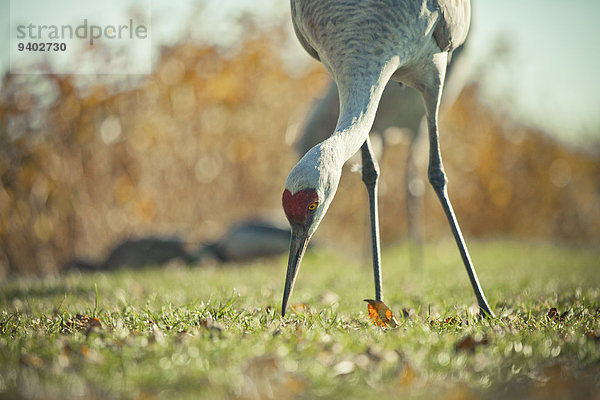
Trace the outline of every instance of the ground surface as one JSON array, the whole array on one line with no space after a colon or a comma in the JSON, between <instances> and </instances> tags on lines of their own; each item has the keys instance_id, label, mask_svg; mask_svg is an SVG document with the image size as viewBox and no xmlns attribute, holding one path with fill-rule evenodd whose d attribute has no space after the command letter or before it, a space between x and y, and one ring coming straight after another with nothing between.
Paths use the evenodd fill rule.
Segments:
<instances>
[{"instance_id":1,"label":"ground surface","mask_svg":"<svg viewBox=\"0 0 600 400\"><path fill-rule=\"evenodd\" d=\"M473 312L474 298L456 249L450 241L425 248L425 264L421 271L409 268L406 248L395 247L384 249L384 298L401 323L398 329L382 330L370 324L364 299L373 297L372 278L367 262L355 261L356 257L320 250L307 255L302 266L291 303L297 306L284 319L279 316L285 259L279 259L241 266L213 267L169 267L42 279L22 279L0 284L0 398L130 398L134 399L217 398L443 398L460 399L483 398L600 398L600 250L503 241L471 242L471 250L480 278L498 318L491 321L477 319Z\"/></svg>"}]
</instances>

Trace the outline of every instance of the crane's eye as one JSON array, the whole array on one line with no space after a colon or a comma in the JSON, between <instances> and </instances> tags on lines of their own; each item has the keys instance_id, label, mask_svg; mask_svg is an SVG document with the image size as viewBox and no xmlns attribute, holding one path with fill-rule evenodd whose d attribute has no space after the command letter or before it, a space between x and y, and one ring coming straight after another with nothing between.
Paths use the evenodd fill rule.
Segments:
<instances>
[{"instance_id":1,"label":"crane's eye","mask_svg":"<svg viewBox=\"0 0 600 400\"><path fill-rule=\"evenodd\" d=\"M311 203L308 207L309 212L310 211L314 211L317 208L318 204L317 202L315 202Z\"/></svg>"}]
</instances>

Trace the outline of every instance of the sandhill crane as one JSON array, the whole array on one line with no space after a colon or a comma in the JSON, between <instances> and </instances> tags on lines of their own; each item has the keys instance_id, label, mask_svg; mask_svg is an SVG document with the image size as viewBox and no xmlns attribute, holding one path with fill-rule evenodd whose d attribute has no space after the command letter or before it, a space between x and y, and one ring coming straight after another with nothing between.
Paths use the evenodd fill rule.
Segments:
<instances>
[{"instance_id":1,"label":"sandhill crane","mask_svg":"<svg viewBox=\"0 0 600 400\"><path fill-rule=\"evenodd\" d=\"M381 160L387 139L385 133L389 127L403 128L409 139L409 143L405 166L404 183L408 232L411 254L412 266L420 266L422 261L423 226L423 200L424 186L421 176L425 163L425 145L424 140L426 133L425 111L421 95L416 91L404 85L390 81L383 92L369 136L373 142L374 137L379 138L381 151L377 155ZM337 86L331 80L322 98L314 102L303 124L294 148L301 157L315 145L324 140L334 131L339 113L339 100ZM465 44L452 53L452 62L448 64L441 106L446 108L453 103L463 89L466 78L465 58L461 56ZM379 147L374 145L375 151Z\"/></svg>"},{"instance_id":2,"label":"sandhill crane","mask_svg":"<svg viewBox=\"0 0 600 400\"><path fill-rule=\"evenodd\" d=\"M376 300L382 300L377 194L378 165L373 155L368 135L384 88L390 79L404 83L420 92L425 104L430 143L428 177L440 201L453 233L481 310L486 316L493 316L479 282L448 196L446 175L444 171L438 137L438 112L449 54L465 41L470 21L470 1L465 0L291 0L292 21L297 38L308 53L322 62L337 85L340 101L340 113L335 130L330 137L310 149L291 171L286 180L282 203L292 231L282 306L284 316L306 246L325 214L337 190L343 164L360 149L362 157L362 178L367 188L371 221L374 278Z\"/></svg>"},{"instance_id":3,"label":"sandhill crane","mask_svg":"<svg viewBox=\"0 0 600 400\"><path fill-rule=\"evenodd\" d=\"M258 258L276 256L284 253L288 248L290 237L290 230L286 227L282 227L269 221L258 219L251 219L239 222L231 226L225 234L217 241L211 244L207 244L203 252L205 254L211 252L218 261L225 262L244 262L254 260Z\"/></svg>"},{"instance_id":4,"label":"sandhill crane","mask_svg":"<svg viewBox=\"0 0 600 400\"><path fill-rule=\"evenodd\" d=\"M108 254L103 261L92 261L81 259L74 259L62 268L67 272L75 270L82 272L117 270L128 268L141 268L149 266L162 266L174 260L179 260L185 263L199 265L208 261L222 263L233 262L237 263L252 261L259 258L276 256L284 253L288 248L290 237L290 230L270 221L257 218L252 218L235 223L217 240L201 244L198 248L188 251L186 242L178 236L161 237L153 236L126 239L117 244Z\"/></svg>"},{"instance_id":5,"label":"sandhill crane","mask_svg":"<svg viewBox=\"0 0 600 400\"><path fill-rule=\"evenodd\" d=\"M132 238L123 240L112 249L103 261L96 262L78 259L70 262L64 269L68 272L73 270L77 270L81 272L100 271L111 271L129 268L135 269L150 266L161 266L174 260L180 260L186 263L191 263L196 261L196 257L185 249L185 242L177 236L163 237L147 236L149 237Z\"/></svg>"}]
</instances>

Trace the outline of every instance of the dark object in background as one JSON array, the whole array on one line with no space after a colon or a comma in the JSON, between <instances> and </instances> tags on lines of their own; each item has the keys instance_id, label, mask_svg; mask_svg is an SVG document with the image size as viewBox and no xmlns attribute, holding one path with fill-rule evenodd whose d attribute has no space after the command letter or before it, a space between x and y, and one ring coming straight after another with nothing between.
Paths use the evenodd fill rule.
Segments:
<instances>
[{"instance_id":1,"label":"dark object in background","mask_svg":"<svg viewBox=\"0 0 600 400\"><path fill-rule=\"evenodd\" d=\"M101 270L106 271L116 270L124 268L139 268L150 265L162 265L174 260L179 259L187 263L191 263L195 261L195 257L185 249L183 240L177 237L162 238L158 237L145 237L136 239L128 239L121 242L114 248L103 262L97 263L81 260L75 260L68 264L66 270L95 271Z\"/></svg>"},{"instance_id":2,"label":"dark object in background","mask_svg":"<svg viewBox=\"0 0 600 400\"><path fill-rule=\"evenodd\" d=\"M218 262L242 262L249 261L259 258L279 255L287 252L290 239L290 229L279 227L269 222L254 219L234 224L218 241L203 244L193 251L186 250L186 244L184 240L176 236L164 237L147 237L125 240L120 243L110 252L105 261L98 263L82 260L74 260L65 267L66 271L77 270L82 271L108 271L126 268L141 268L147 266L161 266L176 259L188 264L201 264L210 260Z\"/></svg>"},{"instance_id":3,"label":"dark object in background","mask_svg":"<svg viewBox=\"0 0 600 400\"><path fill-rule=\"evenodd\" d=\"M235 224L230 228L222 238L215 243L206 245L203 253L207 253L211 249L218 260L224 262L239 262L252 260L257 258L273 256L283 254L289 250L290 234L289 228L278 227L271 223L260 220L251 220Z\"/></svg>"}]
</instances>

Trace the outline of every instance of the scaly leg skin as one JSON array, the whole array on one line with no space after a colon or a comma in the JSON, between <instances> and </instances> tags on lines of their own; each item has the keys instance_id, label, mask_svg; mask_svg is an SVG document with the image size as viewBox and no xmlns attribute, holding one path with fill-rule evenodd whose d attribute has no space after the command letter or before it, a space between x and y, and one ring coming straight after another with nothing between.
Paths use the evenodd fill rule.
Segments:
<instances>
[{"instance_id":1,"label":"scaly leg skin","mask_svg":"<svg viewBox=\"0 0 600 400\"><path fill-rule=\"evenodd\" d=\"M480 308L480 313L488 317L494 318L494 315L487 301L480 284L465 243L453 209L448 196L447 187L447 178L443 166L439 142L438 125L438 119L439 107L447 60L439 57L436 64L439 74L439 80L437 86L430 91L424 91L423 96L426 108L429 133L430 147L428 174L428 178L436 193L441 203L456 242ZM447 57L447 53L441 53L440 57Z\"/></svg>"},{"instance_id":2,"label":"scaly leg skin","mask_svg":"<svg viewBox=\"0 0 600 400\"><path fill-rule=\"evenodd\" d=\"M361 148L362 164L362 179L366 186L368 192L370 213L372 246L373 268L374 276L376 300L383 301L382 294L382 276L381 267L380 246L379 225L378 206L377 183L379 175L379 167L372 150L368 136Z\"/></svg>"}]
</instances>

